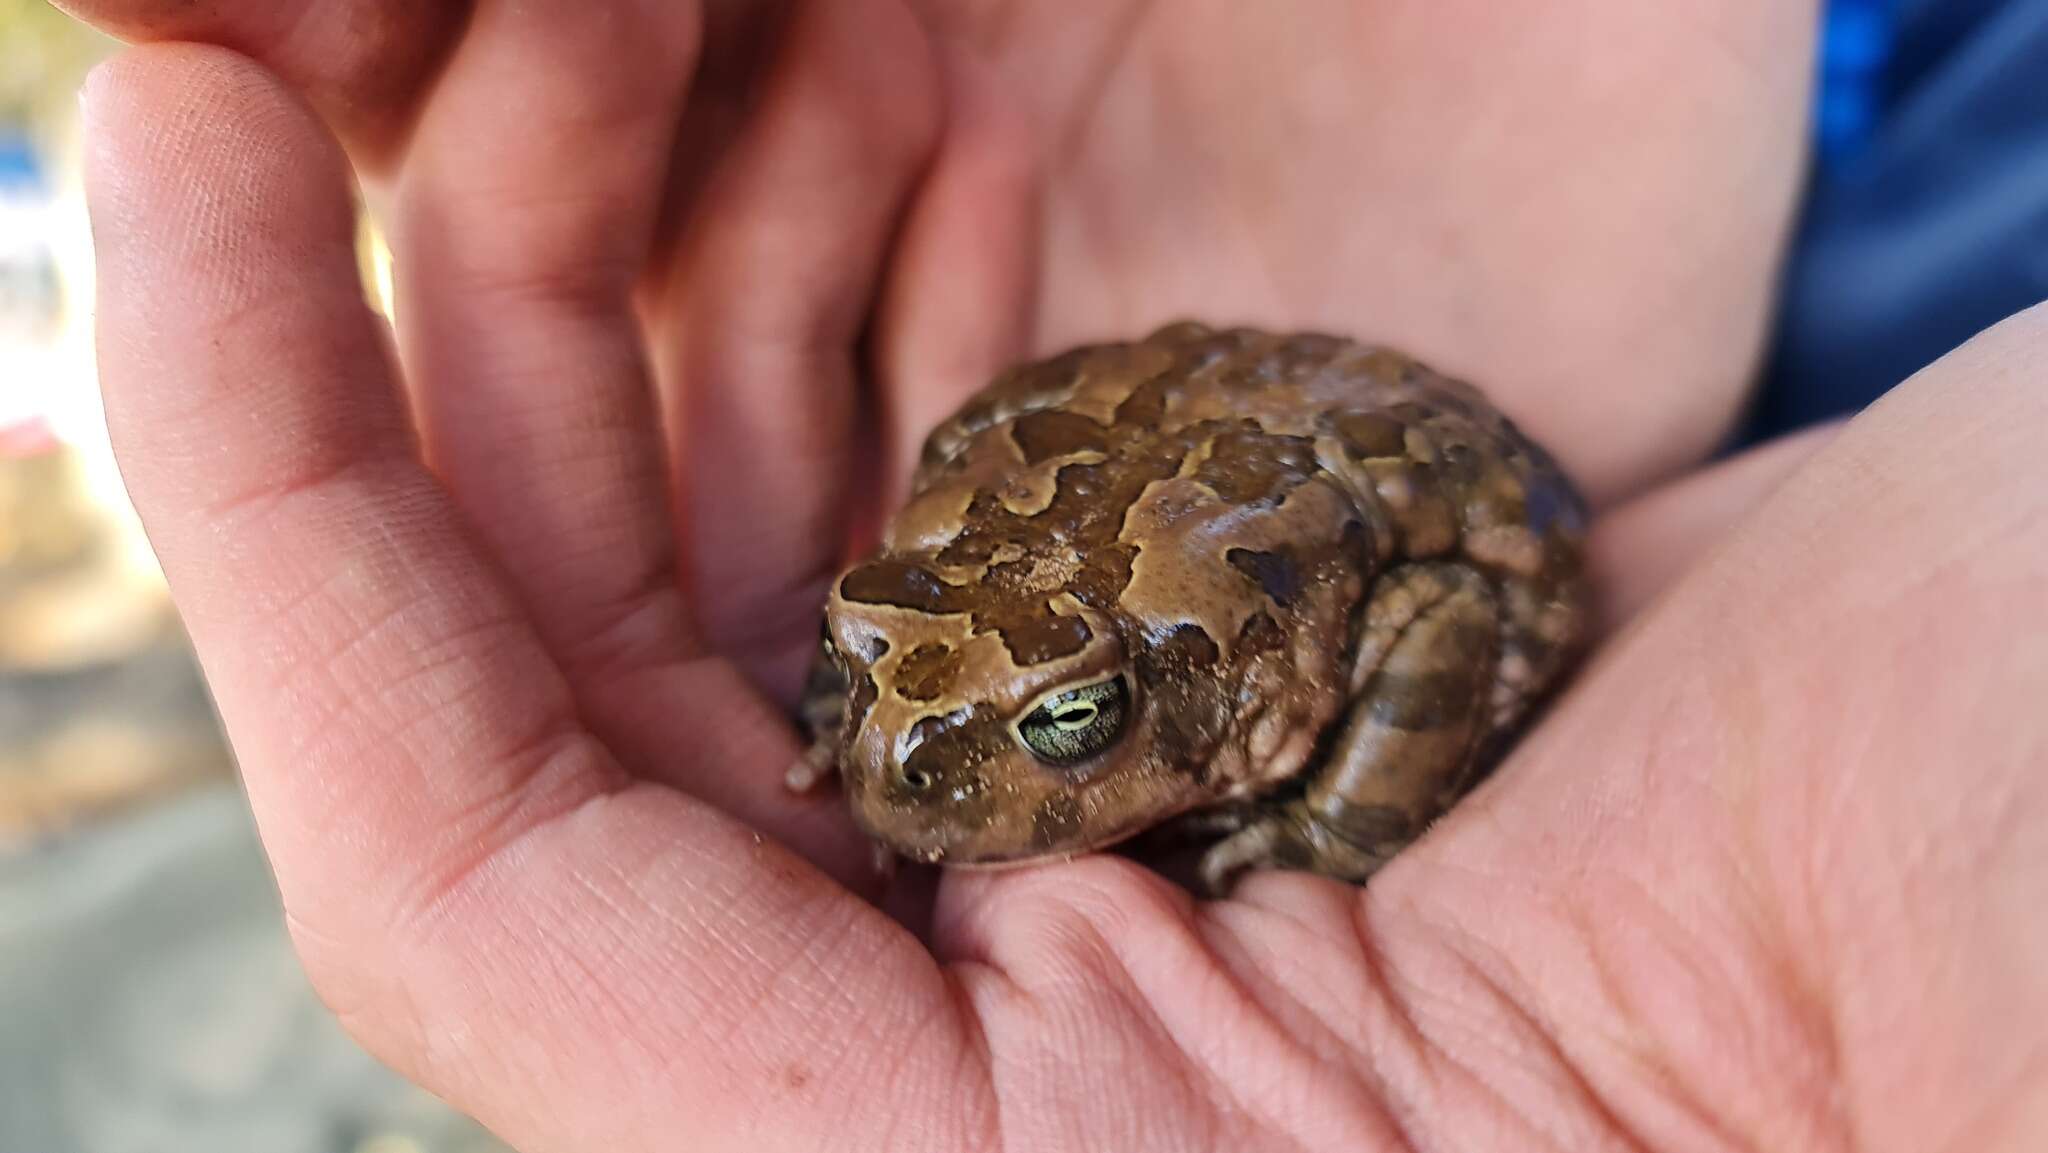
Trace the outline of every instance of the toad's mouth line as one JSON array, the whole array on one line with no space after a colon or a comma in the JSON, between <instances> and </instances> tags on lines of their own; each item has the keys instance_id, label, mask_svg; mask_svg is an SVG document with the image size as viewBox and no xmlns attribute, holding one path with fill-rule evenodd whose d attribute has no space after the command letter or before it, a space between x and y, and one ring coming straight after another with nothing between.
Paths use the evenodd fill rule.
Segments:
<instances>
[{"instance_id":1,"label":"toad's mouth line","mask_svg":"<svg viewBox=\"0 0 2048 1153\"><path fill-rule=\"evenodd\" d=\"M920 863L967 871L996 872L1073 859L1114 848L1147 832L1157 821L1134 821L1131 827L1116 830L1096 839L1064 846L959 856L945 847L898 847L876 837L876 843L897 856Z\"/></svg>"}]
</instances>

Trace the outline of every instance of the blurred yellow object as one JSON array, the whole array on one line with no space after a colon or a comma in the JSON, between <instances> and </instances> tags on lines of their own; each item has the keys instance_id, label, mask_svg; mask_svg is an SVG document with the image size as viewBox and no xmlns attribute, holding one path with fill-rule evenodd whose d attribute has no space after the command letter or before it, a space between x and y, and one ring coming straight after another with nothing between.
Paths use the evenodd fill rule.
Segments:
<instances>
[{"instance_id":1,"label":"blurred yellow object","mask_svg":"<svg viewBox=\"0 0 2048 1153\"><path fill-rule=\"evenodd\" d=\"M174 622L167 594L152 564L137 564L135 552L145 547L118 510L108 508L89 488L77 453L60 446L29 456L0 460L0 667L22 670L57 670L117 660L165 637Z\"/></svg>"},{"instance_id":2,"label":"blurred yellow object","mask_svg":"<svg viewBox=\"0 0 2048 1153\"><path fill-rule=\"evenodd\" d=\"M138 578L133 569L98 565L68 580L39 582L0 601L0 664L23 670L42 671L69 669L118 659L172 635L175 615L161 585Z\"/></svg>"},{"instance_id":3,"label":"blurred yellow object","mask_svg":"<svg viewBox=\"0 0 2048 1153\"><path fill-rule=\"evenodd\" d=\"M89 543L94 515L87 501L74 454L54 449L11 459L0 457L0 582L8 573L47 568L77 556Z\"/></svg>"},{"instance_id":4,"label":"blurred yellow object","mask_svg":"<svg viewBox=\"0 0 2048 1153\"><path fill-rule=\"evenodd\" d=\"M195 782L226 776L232 765L165 590L143 546L124 505L109 504L88 481L90 472L76 448L57 443L34 452L0 459L0 850L24 844L92 817L161 796Z\"/></svg>"},{"instance_id":5,"label":"blurred yellow object","mask_svg":"<svg viewBox=\"0 0 2048 1153\"><path fill-rule=\"evenodd\" d=\"M64 107L86 69L116 46L113 41L53 8L48 0L0 0L0 119L32 124L64 115Z\"/></svg>"},{"instance_id":6,"label":"blurred yellow object","mask_svg":"<svg viewBox=\"0 0 2048 1153\"><path fill-rule=\"evenodd\" d=\"M94 817L114 813L203 781L221 779L231 767L214 732L197 726L170 734L116 721L87 717L51 738L24 749L0 749L0 852L21 847Z\"/></svg>"}]
</instances>

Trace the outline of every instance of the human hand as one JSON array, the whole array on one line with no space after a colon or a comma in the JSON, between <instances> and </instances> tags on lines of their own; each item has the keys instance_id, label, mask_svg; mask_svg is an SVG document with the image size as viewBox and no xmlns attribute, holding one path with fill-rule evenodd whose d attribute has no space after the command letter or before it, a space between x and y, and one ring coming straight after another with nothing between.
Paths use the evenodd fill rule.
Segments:
<instances>
[{"instance_id":1,"label":"human hand","mask_svg":"<svg viewBox=\"0 0 2048 1153\"><path fill-rule=\"evenodd\" d=\"M1801 160L1813 6L1732 0L1682 10L1588 0L1524 11L1469 1L1259 6L1200 0L1165 5L866 0L800 5L779 48L774 33L792 6L751 0L610 5L601 21L576 4L68 0L68 6L127 36L214 42L248 52L304 93L338 130L397 249L397 334L426 456L578 679L632 680L678 648L720 653L786 701L813 646L822 585L845 558L848 529L894 501L923 432L1004 363L1097 337L1125 337L1179 317L1334 330L1394 344L1483 384L1605 504L1696 462L1728 427L1753 357ZM669 700L666 692L608 686L605 701Z\"/></svg>"},{"instance_id":2,"label":"human hand","mask_svg":"<svg viewBox=\"0 0 2048 1153\"><path fill-rule=\"evenodd\" d=\"M1957 638L1986 670L2025 653L1981 622L2031 606L2012 576L2039 577L2039 548L2015 531L2040 505L1972 497L2025 461L2026 398L2007 381L1980 386L1963 454L1924 439L1925 402L1844 441L1607 657L1506 773L1364 894L1302 877L1258 877L1235 902L1197 906L1133 866L1109 858L947 883L926 946L727 813L739 813L835 870L856 850L830 815L772 796L789 742L777 717L693 630L705 582L686 577L687 602L656 591L602 656L632 673L593 677L560 613L592 605L567 570L602 578L664 519L595 500L632 461L658 475L645 427L605 408L616 380L510 373L531 386L439 410L529 433L452 449L410 334L403 389L421 416L431 475L416 458L376 326L355 295L340 163L293 101L244 61L188 47L141 53L99 78L91 98L105 380L124 463L233 731L301 950L323 993L370 1048L527 1147L653 1148L691 1139L811 1148L1259 1144L1462 1143L1705 1143L1708 1133L1830 1137L1836 1120L1912 1142L1881 1077L1853 1116L1823 1100L1829 1033L1885 994L1967 956L2006 977L1922 1004L1936 1050L2026 1060L2012 1022L2039 1018L2039 939L1997 935L2019 921L1940 919L2014 900L2040 857L2040 804L2018 769L2040 744L1985 746L2012 732L1914 701L1887 765L1797 746L1800 695L1861 718L1889 690L1911 690L1885 634L1843 608L1921 598L1949 543L1996 537L2005 551L1973 558ZM1812 776L1764 776L1788 747L1880 803L1858 822L1823 822L1836 886L1869 886L1913 862L1912 907L1890 922L1856 913L1861 888L1807 885L1803 817L1839 797ZM1850 517L1814 541L1816 510L1847 499L1873 466L1920 521L1896 530ZM1928 830L1915 751L1958 760L1939 787L2000 804ZM1754 464L1617 513L1620 527L1655 502L1740 508ZM577 308L521 313L509 297L470 387L508 389L498 341ZM1917 1083L1933 1125L2024 1082L1966 1082ZM1961 703L2009 718L2041 671L2018 663ZM1800 918L1712 918L1758 892L1765 909L1842 911L1826 934ZM1842 957L1915 968L1827 986ZM1892 852L1900 832L1927 835L1910 859ZM1859 586L1872 555L1894 583ZM1711 619L1744 606L1747 632Z\"/></svg>"}]
</instances>

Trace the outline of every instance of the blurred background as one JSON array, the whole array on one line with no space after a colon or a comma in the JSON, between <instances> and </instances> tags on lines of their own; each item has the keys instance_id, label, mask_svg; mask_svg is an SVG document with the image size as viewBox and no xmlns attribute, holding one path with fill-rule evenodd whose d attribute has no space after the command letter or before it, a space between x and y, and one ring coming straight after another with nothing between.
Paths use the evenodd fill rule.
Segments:
<instances>
[{"instance_id":1,"label":"blurred background","mask_svg":"<svg viewBox=\"0 0 2048 1153\"><path fill-rule=\"evenodd\" d=\"M347 1041L308 989L286 943L278 905L202 681L105 445L91 350L91 242L78 179L77 86L88 66L115 47L36 0L0 0L0 1153L255 1153L420 1153L498 1149L480 1129L379 1067ZM2048 0L1833 0L1816 77L1815 163L1756 404L1736 446L1858 407L1984 326L2048 294ZM389 263L366 234L365 279L379 288Z\"/></svg>"}]
</instances>

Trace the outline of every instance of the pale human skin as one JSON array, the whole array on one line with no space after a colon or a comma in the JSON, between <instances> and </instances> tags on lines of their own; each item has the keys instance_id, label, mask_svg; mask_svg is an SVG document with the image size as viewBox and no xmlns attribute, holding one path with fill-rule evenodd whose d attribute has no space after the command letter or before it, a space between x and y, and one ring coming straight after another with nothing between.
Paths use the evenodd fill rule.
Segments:
<instances>
[{"instance_id":1,"label":"pale human skin","mask_svg":"<svg viewBox=\"0 0 2048 1153\"><path fill-rule=\"evenodd\" d=\"M374 1052L526 1149L2040 1149L2048 1132L2048 563L2048 311L2026 313L1951 355L1855 421L1680 480L1736 413L1796 182L1812 12L1780 2L1358 5L1158 5L1127 29L1121 5L813 3L736 141L724 135L746 12L720 5L702 43L721 73L675 129L701 28L691 4L492 3L436 38L437 6L392 0L79 0L69 5L137 39L217 41L130 50L87 88L104 388L125 472L218 696L308 972L349 1029ZM836 806L782 795L796 738L767 694L787 693L844 526L847 462L875 460L900 479L914 434L1001 360L1178 315L1217 315L1384 338L1485 382L1610 508L1595 538L1615 634L1582 680L1491 783L1362 891L1294 874L1257 875L1228 902L1202 904L1116 857L946 880L875 907L865 851ZM333 122L393 229L401 278L396 356L356 290L345 159L300 94ZM880 420L857 422L855 335L870 323ZM664 174L715 173L688 206Z\"/></svg>"}]
</instances>

